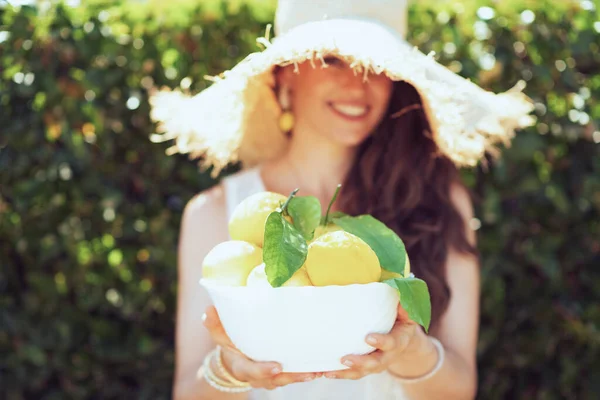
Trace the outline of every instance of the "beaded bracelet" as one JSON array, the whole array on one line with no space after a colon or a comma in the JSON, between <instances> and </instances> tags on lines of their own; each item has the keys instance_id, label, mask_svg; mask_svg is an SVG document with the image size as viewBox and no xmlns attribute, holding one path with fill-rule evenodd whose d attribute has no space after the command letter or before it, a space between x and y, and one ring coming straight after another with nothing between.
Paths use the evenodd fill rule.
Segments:
<instances>
[{"instance_id":1,"label":"beaded bracelet","mask_svg":"<svg viewBox=\"0 0 600 400\"><path fill-rule=\"evenodd\" d=\"M438 360L436 364L432 370L423 375L417 377L411 378L405 378L398 376L394 374L394 377L398 380L403 383L415 383L422 382L432 377L440 370L443 365L445 357L445 350L443 346L439 340L435 338L430 337L432 341L436 348L438 356Z\"/></svg>"},{"instance_id":2,"label":"beaded bracelet","mask_svg":"<svg viewBox=\"0 0 600 400\"><path fill-rule=\"evenodd\" d=\"M223 377L233 385L239 387L247 387L251 385L246 382L241 381L237 379L224 367L222 357L222 350L221 346L217 346L215 352L215 356L218 370Z\"/></svg>"},{"instance_id":3,"label":"beaded bracelet","mask_svg":"<svg viewBox=\"0 0 600 400\"><path fill-rule=\"evenodd\" d=\"M213 351L205 357L204 362L202 368L203 376L204 378L210 386L219 391L227 393L240 393L249 391L253 388L248 384L248 386L242 386L242 387L234 385L230 382L222 379L217 376L212 369L210 363L212 358L216 353L216 351Z\"/></svg>"},{"instance_id":4,"label":"beaded bracelet","mask_svg":"<svg viewBox=\"0 0 600 400\"><path fill-rule=\"evenodd\" d=\"M218 385L226 387L232 387L232 385L227 381L223 379L216 375L211 365L212 357L214 356L214 352L210 352L204 359L203 368L203 374L205 378Z\"/></svg>"}]
</instances>

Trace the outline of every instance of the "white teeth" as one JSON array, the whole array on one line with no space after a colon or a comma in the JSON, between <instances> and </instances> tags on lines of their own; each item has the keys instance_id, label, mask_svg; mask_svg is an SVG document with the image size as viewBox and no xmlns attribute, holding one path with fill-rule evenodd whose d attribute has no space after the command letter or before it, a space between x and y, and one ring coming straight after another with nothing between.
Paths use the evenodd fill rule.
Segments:
<instances>
[{"instance_id":1,"label":"white teeth","mask_svg":"<svg viewBox=\"0 0 600 400\"><path fill-rule=\"evenodd\" d=\"M363 106L344 105L332 103L332 107L337 111L343 114L347 115L351 117L356 117L363 116L367 111L367 107Z\"/></svg>"}]
</instances>

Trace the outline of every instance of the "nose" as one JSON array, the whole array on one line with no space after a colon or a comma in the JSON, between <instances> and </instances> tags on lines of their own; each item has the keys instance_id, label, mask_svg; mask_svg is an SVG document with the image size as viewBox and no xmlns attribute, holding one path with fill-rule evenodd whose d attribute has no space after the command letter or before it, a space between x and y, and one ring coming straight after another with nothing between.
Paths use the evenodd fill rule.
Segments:
<instances>
[{"instance_id":1,"label":"nose","mask_svg":"<svg viewBox=\"0 0 600 400\"><path fill-rule=\"evenodd\" d=\"M351 68L347 68L340 76L340 84L345 90L350 92L355 95L360 96L365 94L368 83L369 82L364 79L364 75L360 72L354 72Z\"/></svg>"}]
</instances>

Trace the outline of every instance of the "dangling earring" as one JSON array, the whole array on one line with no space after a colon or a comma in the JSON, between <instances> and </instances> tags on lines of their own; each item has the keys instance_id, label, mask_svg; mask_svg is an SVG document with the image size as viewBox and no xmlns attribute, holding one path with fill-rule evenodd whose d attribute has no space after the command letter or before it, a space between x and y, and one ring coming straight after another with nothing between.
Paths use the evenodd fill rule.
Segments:
<instances>
[{"instance_id":1,"label":"dangling earring","mask_svg":"<svg viewBox=\"0 0 600 400\"><path fill-rule=\"evenodd\" d=\"M289 134L293 127L295 122L294 114L291 111L290 90L288 86L283 86L279 91L278 97L282 112L279 118L279 127L282 132L286 134Z\"/></svg>"}]
</instances>

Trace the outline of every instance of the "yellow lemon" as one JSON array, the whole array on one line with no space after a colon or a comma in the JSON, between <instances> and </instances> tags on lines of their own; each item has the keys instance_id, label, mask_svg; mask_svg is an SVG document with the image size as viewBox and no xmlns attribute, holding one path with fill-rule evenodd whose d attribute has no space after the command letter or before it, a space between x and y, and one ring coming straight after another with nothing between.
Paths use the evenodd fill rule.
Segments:
<instances>
[{"instance_id":1,"label":"yellow lemon","mask_svg":"<svg viewBox=\"0 0 600 400\"><path fill-rule=\"evenodd\" d=\"M380 281L381 269L377 256L370 246L357 236L344 231L335 231L320 236L309 245L308 253L305 265L311 282L316 286L362 284Z\"/></svg>"},{"instance_id":2,"label":"yellow lemon","mask_svg":"<svg viewBox=\"0 0 600 400\"><path fill-rule=\"evenodd\" d=\"M208 253L203 262L202 268L203 278L212 279L224 285L237 286L244 286L251 271L258 265L262 263L262 249L250 243L239 241L227 241L217 245Z\"/></svg>"},{"instance_id":3,"label":"yellow lemon","mask_svg":"<svg viewBox=\"0 0 600 400\"><path fill-rule=\"evenodd\" d=\"M248 277L246 285L250 287L272 287L268 280L267 276L265 272L265 264L263 263L253 269ZM284 287L301 286L313 286L304 267L302 267L297 271L293 274L291 278L283 284Z\"/></svg>"},{"instance_id":4,"label":"yellow lemon","mask_svg":"<svg viewBox=\"0 0 600 400\"><path fill-rule=\"evenodd\" d=\"M381 277L381 281L394 278L402 278L402 275L401 275L397 273L388 271L384 269L382 269ZM406 255L406 260L404 270L404 277L408 277L410 273L410 260L407 254Z\"/></svg>"},{"instance_id":5,"label":"yellow lemon","mask_svg":"<svg viewBox=\"0 0 600 400\"><path fill-rule=\"evenodd\" d=\"M325 226L319 225L315 230L313 238L309 243L311 243L321 236L328 233L333 232L340 231L344 230L342 228L332 223L329 224Z\"/></svg>"},{"instance_id":6,"label":"yellow lemon","mask_svg":"<svg viewBox=\"0 0 600 400\"><path fill-rule=\"evenodd\" d=\"M228 228L231 239L245 241L260 247L263 247L265 225L266 220L270 213L277 210L287 199L287 197L273 192L261 192L248 197L242 201L234 210L230 219Z\"/></svg>"}]
</instances>

